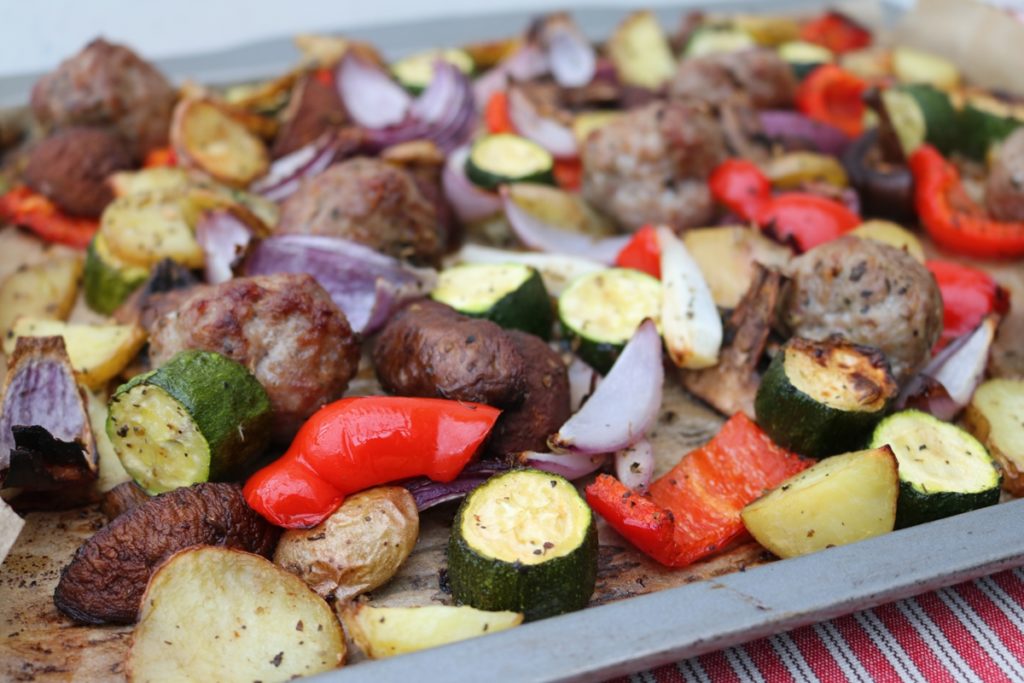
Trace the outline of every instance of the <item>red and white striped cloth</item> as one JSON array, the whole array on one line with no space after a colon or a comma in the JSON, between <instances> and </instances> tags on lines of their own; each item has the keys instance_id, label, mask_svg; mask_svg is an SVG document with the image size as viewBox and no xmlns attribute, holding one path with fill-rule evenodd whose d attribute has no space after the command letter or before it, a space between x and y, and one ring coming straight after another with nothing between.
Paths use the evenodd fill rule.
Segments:
<instances>
[{"instance_id":1,"label":"red and white striped cloth","mask_svg":"<svg viewBox=\"0 0 1024 683\"><path fill-rule=\"evenodd\" d=\"M977 682L1024 681L1024 569L1015 569L803 628L615 680L615 683L727 683L805 681L872 681Z\"/></svg>"}]
</instances>

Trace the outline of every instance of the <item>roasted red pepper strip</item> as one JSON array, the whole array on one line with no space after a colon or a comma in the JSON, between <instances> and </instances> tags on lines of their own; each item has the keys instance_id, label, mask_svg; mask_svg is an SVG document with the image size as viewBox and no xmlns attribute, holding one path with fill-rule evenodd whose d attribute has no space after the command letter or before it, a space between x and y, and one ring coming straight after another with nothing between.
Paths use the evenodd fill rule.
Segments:
<instances>
[{"instance_id":1,"label":"roasted red pepper strip","mask_svg":"<svg viewBox=\"0 0 1024 683\"><path fill-rule=\"evenodd\" d=\"M943 331L937 348L942 348L952 340L975 329L988 314L995 313L1002 315L1009 311L1010 299L1009 292L997 284L988 273L962 264L937 260L929 260L925 265L934 276L941 291L944 309Z\"/></svg>"},{"instance_id":2,"label":"roasted red pepper strip","mask_svg":"<svg viewBox=\"0 0 1024 683\"><path fill-rule=\"evenodd\" d=\"M817 68L802 81L797 91L796 98L797 109L808 117L831 125L841 130L851 137L858 137L862 131L865 106L862 96L867 87L867 83L855 75L833 64L826 64Z\"/></svg>"},{"instance_id":3,"label":"roasted red pepper strip","mask_svg":"<svg viewBox=\"0 0 1024 683\"><path fill-rule=\"evenodd\" d=\"M725 423L719 433L705 445L685 455L675 467L652 484L646 497L631 491L611 476L602 475L586 489L588 503L621 534L654 559L667 566L682 567L715 553L741 536L745 530L739 514L743 507L811 464L773 443L759 427L743 414L737 414Z\"/></svg>"},{"instance_id":4,"label":"roasted red pepper strip","mask_svg":"<svg viewBox=\"0 0 1024 683\"><path fill-rule=\"evenodd\" d=\"M553 168L553 174L558 185L563 189L570 191L574 191L579 189L581 185L582 173L582 165L579 158L569 158L567 159L556 159Z\"/></svg>"},{"instance_id":5,"label":"roasted red pepper strip","mask_svg":"<svg viewBox=\"0 0 1024 683\"><path fill-rule=\"evenodd\" d=\"M147 153L143 163L143 168L175 167L177 163L176 153L172 147L162 147L154 149Z\"/></svg>"},{"instance_id":6,"label":"roasted red pepper strip","mask_svg":"<svg viewBox=\"0 0 1024 683\"><path fill-rule=\"evenodd\" d=\"M500 411L486 405L437 399L374 396L339 400L322 408L303 425L286 453L276 461L255 473L246 483L244 493L248 504L272 523L287 528L313 527L334 512L347 495L381 484L415 476L426 476L436 481L447 482L457 477L492 429Z\"/></svg>"},{"instance_id":7,"label":"roasted red pepper strip","mask_svg":"<svg viewBox=\"0 0 1024 683\"><path fill-rule=\"evenodd\" d=\"M46 241L63 244L78 248L85 248L98 230L99 222L91 218L73 217L62 212L52 201L24 186L20 186L12 189L0 197L0 221L22 226L34 232Z\"/></svg>"},{"instance_id":8,"label":"roasted red pepper strip","mask_svg":"<svg viewBox=\"0 0 1024 683\"><path fill-rule=\"evenodd\" d=\"M505 91L496 91L490 97L485 107L484 118L488 131L493 134L498 133L515 133L515 129L509 116L507 95Z\"/></svg>"},{"instance_id":9,"label":"roasted red pepper strip","mask_svg":"<svg viewBox=\"0 0 1024 683\"><path fill-rule=\"evenodd\" d=\"M910 156L909 164L915 183L915 205L920 221L934 241L940 246L960 254L982 258L1018 258L1024 256L1024 222L1004 222L990 218L984 209L968 196L961 183L959 172L932 145L922 145Z\"/></svg>"},{"instance_id":10,"label":"roasted red pepper strip","mask_svg":"<svg viewBox=\"0 0 1024 683\"><path fill-rule=\"evenodd\" d=\"M661 272L660 267L660 249L656 229L652 226L647 225L640 228L625 247L620 251L616 259L615 266L623 268L630 268L641 271L660 279Z\"/></svg>"},{"instance_id":11,"label":"roasted red pepper strip","mask_svg":"<svg viewBox=\"0 0 1024 683\"><path fill-rule=\"evenodd\" d=\"M709 188L715 200L746 221L753 220L765 210L771 199L771 183L767 176L752 162L742 159L730 159L723 162L714 169L709 177Z\"/></svg>"},{"instance_id":12,"label":"roasted red pepper strip","mask_svg":"<svg viewBox=\"0 0 1024 683\"><path fill-rule=\"evenodd\" d=\"M806 23L801 27L800 36L802 40L826 47L836 55L862 48L871 44L872 36L870 32L845 15L834 11L830 11L817 18Z\"/></svg>"}]
</instances>

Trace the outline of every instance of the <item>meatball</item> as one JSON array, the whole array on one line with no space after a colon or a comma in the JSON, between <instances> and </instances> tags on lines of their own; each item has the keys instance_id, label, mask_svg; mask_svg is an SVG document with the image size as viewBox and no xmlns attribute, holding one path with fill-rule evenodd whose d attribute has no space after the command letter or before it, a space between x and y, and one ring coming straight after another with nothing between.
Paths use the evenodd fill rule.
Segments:
<instances>
[{"instance_id":1,"label":"meatball","mask_svg":"<svg viewBox=\"0 0 1024 683\"><path fill-rule=\"evenodd\" d=\"M782 322L794 336L820 341L836 333L851 342L876 347L885 354L898 381L905 381L926 362L942 331L943 305L939 288L929 271L906 251L875 241L846 236L816 247L790 262L788 275L792 278L784 292L781 304Z\"/></svg>"},{"instance_id":2,"label":"meatball","mask_svg":"<svg viewBox=\"0 0 1024 683\"><path fill-rule=\"evenodd\" d=\"M992 217L1002 221L1024 221L1024 128L1019 128L1000 145L995 154L986 185L986 202L988 210Z\"/></svg>"},{"instance_id":3,"label":"meatball","mask_svg":"<svg viewBox=\"0 0 1024 683\"><path fill-rule=\"evenodd\" d=\"M282 442L290 439L306 419L321 406L341 396L357 369L360 352L359 344L346 319L320 285L308 274L278 274L274 275L238 278L216 286L200 288L184 300L176 310L166 314L155 323L150 338L150 357L155 367L167 362L178 352L187 349L201 349L220 353L246 366L267 391L274 413L274 436Z\"/></svg>"},{"instance_id":4,"label":"meatball","mask_svg":"<svg viewBox=\"0 0 1024 683\"><path fill-rule=\"evenodd\" d=\"M795 97L797 82L790 65L773 50L764 48L716 54L682 60L677 71L669 85L669 96L674 99L703 102L716 106L732 102L745 102L757 108L781 108L791 106Z\"/></svg>"},{"instance_id":5,"label":"meatball","mask_svg":"<svg viewBox=\"0 0 1024 683\"><path fill-rule=\"evenodd\" d=\"M312 234L346 238L396 257L422 263L435 263L443 247L435 207L422 195L410 173L381 160L366 158L356 158L333 165L322 173L307 180L283 204L277 233L282 234Z\"/></svg>"},{"instance_id":6,"label":"meatball","mask_svg":"<svg viewBox=\"0 0 1024 683\"><path fill-rule=\"evenodd\" d=\"M103 129L86 127L72 127L56 132L36 145L30 152L23 175L24 182L34 190L46 196L69 214L94 218L99 216L103 210L114 198L112 189L106 182L108 176L115 172L131 168L133 164L132 154L124 142L117 136Z\"/></svg>"},{"instance_id":7,"label":"meatball","mask_svg":"<svg viewBox=\"0 0 1024 683\"><path fill-rule=\"evenodd\" d=\"M150 150L167 144L170 121L176 97L175 90L159 71L127 47L96 39L76 55L61 63L56 70L43 76L34 86L31 97L31 107L37 119L45 126L61 127L78 124L108 126L112 128L127 141L137 158L141 158Z\"/></svg>"},{"instance_id":8,"label":"meatball","mask_svg":"<svg viewBox=\"0 0 1024 683\"><path fill-rule=\"evenodd\" d=\"M274 141L271 152L275 159L297 150L322 135L338 129L346 123L347 116L338 91L333 85L324 83L312 75L307 75L295 85L282 125Z\"/></svg>"},{"instance_id":9,"label":"meatball","mask_svg":"<svg viewBox=\"0 0 1024 683\"><path fill-rule=\"evenodd\" d=\"M582 191L587 200L617 220L620 225L633 231L648 223L668 224L679 230L706 224L713 218L714 204L705 180L710 171L725 158L725 147L720 128L712 117L700 107L680 102L658 102L633 110L591 134L582 147L581 156L583 170Z\"/></svg>"},{"instance_id":10,"label":"meatball","mask_svg":"<svg viewBox=\"0 0 1024 683\"><path fill-rule=\"evenodd\" d=\"M464 316L445 305L430 300L410 304L389 321L378 337L374 346L373 359L378 379L386 392L403 396L432 397L483 403L501 408L516 406L522 401L527 369L525 360L506 331L491 321Z\"/></svg>"}]
</instances>

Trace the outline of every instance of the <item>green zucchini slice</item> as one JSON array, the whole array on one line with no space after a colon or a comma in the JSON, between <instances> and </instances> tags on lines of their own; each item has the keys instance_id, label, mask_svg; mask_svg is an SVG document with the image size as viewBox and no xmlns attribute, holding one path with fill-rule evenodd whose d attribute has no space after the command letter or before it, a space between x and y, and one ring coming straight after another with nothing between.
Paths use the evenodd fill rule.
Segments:
<instances>
[{"instance_id":1,"label":"green zucchini slice","mask_svg":"<svg viewBox=\"0 0 1024 683\"><path fill-rule=\"evenodd\" d=\"M469 75L473 72L475 65L473 58L465 51L458 49L434 49L408 56L393 63L390 68L392 73L398 82L407 90L414 95L419 94L429 86L434 74L434 66L437 61L443 61L454 65L464 74Z\"/></svg>"},{"instance_id":2,"label":"green zucchini slice","mask_svg":"<svg viewBox=\"0 0 1024 683\"><path fill-rule=\"evenodd\" d=\"M487 190L494 190L503 184L520 182L554 184L553 168L554 160L551 154L539 145L523 137L508 133L500 133L479 138L473 145L466 163L466 175L473 183Z\"/></svg>"},{"instance_id":3,"label":"green zucchini slice","mask_svg":"<svg viewBox=\"0 0 1024 683\"><path fill-rule=\"evenodd\" d=\"M791 41L780 45L777 49L779 56L789 64L797 78L801 80L809 75L811 71L822 65L835 62L835 54L827 48L816 44L803 41Z\"/></svg>"},{"instance_id":4,"label":"green zucchini slice","mask_svg":"<svg viewBox=\"0 0 1024 683\"><path fill-rule=\"evenodd\" d=\"M659 322L662 302L662 286L659 280L635 269L611 268L580 277L565 290L557 302L561 326L579 356L599 372L606 373L643 320L649 318Z\"/></svg>"},{"instance_id":5,"label":"green zucchini slice","mask_svg":"<svg viewBox=\"0 0 1024 683\"><path fill-rule=\"evenodd\" d=\"M598 545L594 515L570 481L559 476L536 470L527 469L508 472L491 478L472 492L463 502L456 517L447 551L448 575L453 596L460 602L476 608L492 611L506 610L523 613L528 621L582 609L589 601L596 583Z\"/></svg>"},{"instance_id":6,"label":"green zucchini slice","mask_svg":"<svg viewBox=\"0 0 1024 683\"><path fill-rule=\"evenodd\" d=\"M872 439L871 447L890 445L899 463L900 493L897 509L896 527L902 528L935 520L996 504L999 500L1001 477L991 456L979 441L962 429L920 411L908 410L891 415L877 426Z\"/></svg>"},{"instance_id":7,"label":"green zucchini slice","mask_svg":"<svg viewBox=\"0 0 1024 683\"><path fill-rule=\"evenodd\" d=\"M819 342L793 338L776 355L763 377L755 399L757 422L777 444L805 455L818 458L855 450L870 439L872 430L885 414L899 389L881 352L871 348L852 344L837 338Z\"/></svg>"},{"instance_id":8,"label":"green zucchini slice","mask_svg":"<svg viewBox=\"0 0 1024 683\"><path fill-rule=\"evenodd\" d=\"M439 277L437 286L431 294L432 298L451 307L468 316L486 318L507 329L518 329L545 339L550 338L553 321L553 312L550 298L539 273L535 268L521 264L508 263L504 264L461 264L442 271Z\"/></svg>"},{"instance_id":9,"label":"green zucchini slice","mask_svg":"<svg viewBox=\"0 0 1024 683\"><path fill-rule=\"evenodd\" d=\"M960 114L959 127L958 150L966 156L977 161L984 161L990 148L1007 137L1017 128L1024 124L1024 116L1021 111L1021 103L999 98L991 94L977 91L966 93Z\"/></svg>"},{"instance_id":10,"label":"green zucchini slice","mask_svg":"<svg viewBox=\"0 0 1024 683\"><path fill-rule=\"evenodd\" d=\"M87 250L83 276L85 299L88 306L95 311L109 315L136 289L148 278L149 270L144 267L127 264L115 257L107 246L103 235L97 234L90 243Z\"/></svg>"},{"instance_id":11,"label":"green zucchini slice","mask_svg":"<svg viewBox=\"0 0 1024 683\"><path fill-rule=\"evenodd\" d=\"M151 495L193 484L232 476L262 453L268 441L271 424L271 408L266 392L257 380L240 364L217 353L193 350L181 352L157 370L137 376L119 388L110 400L106 430L116 453L128 474Z\"/></svg>"},{"instance_id":12,"label":"green zucchini slice","mask_svg":"<svg viewBox=\"0 0 1024 683\"><path fill-rule=\"evenodd\" d=\"M896 132L904 152L909 155L923 143L929 142L946 155L951 151L958 138L958 116L947 94L929 85L917 84L887 89L881 95L883 104Z\"/></svg>"}]
</instances>

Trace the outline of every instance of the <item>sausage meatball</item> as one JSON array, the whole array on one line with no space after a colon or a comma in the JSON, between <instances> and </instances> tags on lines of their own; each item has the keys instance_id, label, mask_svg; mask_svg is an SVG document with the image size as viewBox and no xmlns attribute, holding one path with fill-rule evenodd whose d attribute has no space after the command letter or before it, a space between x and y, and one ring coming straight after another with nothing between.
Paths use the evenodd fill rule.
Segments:
<instances>
[{"instance_id":1,"label":"sausage meatball","mask_svg":"<svg viewBox=\"0 0 1024 683\"><path fill-rule=\"evenodd\" d=\"M103 129L86 127L72 127L56 132L36 145L30 152L23 175L24 182L34 190L46 196L69 214L94 218L99 216L103 210L113 199L113 191L106 181L110 174L133 167L132 153L119 137Z\"/></svg>"},{"instance_id":2,"label":"sausage meatball","mask_svg":"<svg viewBox=\"0 0 1024 683\"><path fill-rule=\"evenodd\" d=\"M279 274L238 278L219 285L200 288L184 300L178 308L157 320L150 337L150 357L155 367L167 362L178 352L187 349L201 349L220 353L246 366L267 391L275 416L275 437L283 441L291 438L305 419L323 405L341 396L357 369L360 352L359 344L346 319L320 285L308 274Z\"/></svg>"},{"instance_id":3,"label":"sausage meatball","mask_svg":"<svg viewBox=\"0 0 1024 683\"><path fill-rule=\"evenodd\" d=\"M170 121L176 97L175 91L163 75L129 48L97 38L76 55L62 62L55 71L45 75L35 84L31 97L31 107L37 119L45 126L61 127L79 124L111 127L128 142L137 158L141 158L150 150L167 144Z\"/></svg>"},{"instance_id":4,"label":"sausage meatball","mask_svg":"<svg viewBox=\"0 0 1024 683\"><path fill-rule=\"evenodd\" d=\"M987 181L985 198L988 210L992 217L1002 221L1024 221L1024 128L1019 128L1004 141L996 151Z\"/></svg>"},{"instance_id":5,"label":"sausage meatball","mask_svg":"<svg viewBox=\"0 0 1024 683\"><path fill-rule=\"evenodd\" d=\"M349 239L393 256L423 263L433 263L439 256L443 247L435 208L421 193L412 177L407 171L377 159L356 158L333 165L322 173L307 180L283 204L277 233L284 234L295 233L325 235Z\"/></svg>"},{"instance_id":6,"label":"sausage meatball","mask_svg":"<svg viewBox=\"0 0 1024 683\"><path fill-rule=\"evenodd\" d=\"M412 303L392 318L379 335L374 346L373 361L380 384L387 392L402 396L433 397L483 403L501 408L517 406L522 400L527 370L525 359L505 330L490 321L465 316L442 304L428 300Z\"/></svg>"},{"instance_id":7,"label":"sausage meatball","mask_svg":"<svg viewBox=\"0 0 1024 683\"><path fill-rule=\"evenodd\" d=\"M836 333L851 342L876 347L885 354L898 381L905 381L926 362L942 331L943 305L939 288L929 271L906 251L875 241L846 236L816 247L791 262L788 274L791 278L781 301L782 322L793 335L820 341Z\"/></svg>"},{"instance_id":8,"label":"sausage meatball","mask_svg":"<svg viewBox=\"0 0 1024 683\"><path fill-rule=\"evenodd\" d=\"M713 218L714 204L705 180L710 171L725 158L725 148L720 128L714 119L702 108L679 102L658 102L633 110L591 134L582 146L581 159L583 168L582 191L585 198L630 230L635 230L645 224L668 224L680 230L706 224Z\"/></svg>"},{"instance_id":9,"label":"sausage meatball","mask_svg":"<svg viewBox=\"0 0 1024 683\"><path fill-rule=\"evenodd\" d=\"M790 66L772 49L760 48L736 52L713 54L701 57L682 60L677 71L669 85L669 96L674 99L702 102L717 106L731 102L744 101L757 108L780 108L792 106L798 84Z\"/></svg>"}]
</instances>

